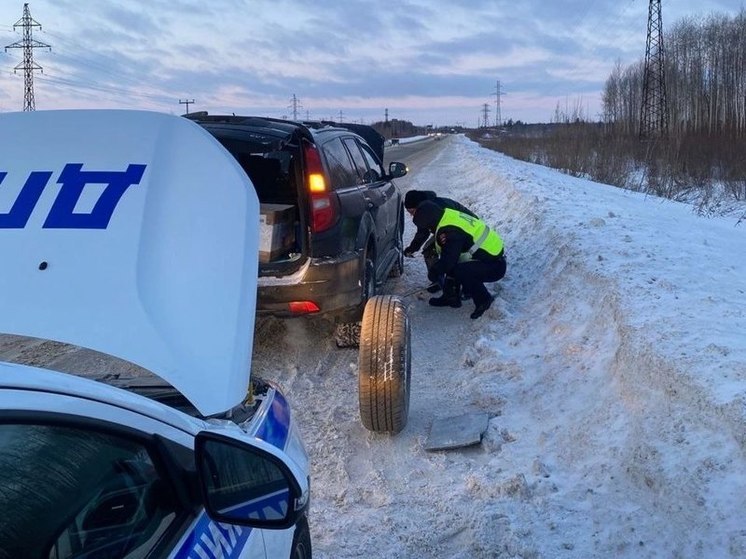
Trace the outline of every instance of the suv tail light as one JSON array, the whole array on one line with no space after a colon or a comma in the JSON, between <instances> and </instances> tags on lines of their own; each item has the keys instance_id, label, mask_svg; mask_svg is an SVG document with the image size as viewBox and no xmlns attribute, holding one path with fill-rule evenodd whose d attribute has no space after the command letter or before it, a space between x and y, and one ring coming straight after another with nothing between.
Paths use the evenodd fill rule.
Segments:
<instances>
[{"instance_id":1,"label":"suv tail light","mask_svg":"<svg viewBox=\"0 0 746 559\"><path fill-rule=\"evenodd\" d=\"M288 303L288 309L292 315L301 315L317 313L320 309L317 304L311 301L292 301Z\"/></svg>"},{"instance_id":2,"label":"suv tail light","mask_svg":"<svg viewBox=\"0 0 746 559\"><path fill-rule=\"evenodd\" d=\"M304 140L304 155L306 171L306 187L310 196L311 218L311 228L314 233L325 231L335 224L338 216L335 204L325 177L319 151L314 145Z\"/></svg>"}]
</instances>

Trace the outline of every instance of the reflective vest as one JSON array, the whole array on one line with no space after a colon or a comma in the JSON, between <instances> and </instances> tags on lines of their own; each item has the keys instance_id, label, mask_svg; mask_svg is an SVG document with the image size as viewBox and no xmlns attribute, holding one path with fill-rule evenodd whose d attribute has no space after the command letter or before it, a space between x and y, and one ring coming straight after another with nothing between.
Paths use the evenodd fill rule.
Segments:
<instances>
[{"instance_id":1,"label":"reflective vest","mask_svg":"<svg viewBox=\"0 0 746 559\"><path fill-rule=\"evenodd\" d=\"M472 216L457 211L452 209L445 209L442 217L437 225L435 235L437 240L438 231L443 227L450 226L457 227L472 237L473 243L469 249L461 254L460 261L469 260L477 250L481 249L493 256L498 256L503 250L504 246L503 241L499 235L482 221ZM440 245L436 241L436 249L439 254L441 250Z\"/></svg>"}]
</instances>

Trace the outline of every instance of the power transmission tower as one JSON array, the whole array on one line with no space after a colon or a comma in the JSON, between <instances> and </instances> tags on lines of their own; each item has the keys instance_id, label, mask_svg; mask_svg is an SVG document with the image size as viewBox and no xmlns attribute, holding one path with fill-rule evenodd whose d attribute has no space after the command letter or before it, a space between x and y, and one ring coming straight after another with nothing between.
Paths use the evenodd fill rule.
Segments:
<instances>
[{"instance_id":1,"label":"power transmission tower","mask_svg":"<svg viewBox=\"0 0 746 559\"><path fill-rule=\"evenodd\" d=\"M640 138L650 137L658 133L668 135L668 113L665 80L663 33L661 11L661 0L650 0L647 33L646 49L640 123Z\"/></svg>"},{"instance_id":2,"label":"power transmission tower","mask_svg":"<svg viewBox=\"0 0 746 559\"><path fill-rule=\"evenodd\" d=\"M338 121L339 123L343 123L344 121L343 111L341 110L339 110L338 116L339 114L339 119Z\"/></svg>"},{"instance_id":3,"label":"power transmission tower","mask_svg":"<svg viewBox=\"0 0 746 559\"><path fill-rule=\"evenodd\" d=\"M483 122L483 127L487 128L488 126L489 128L489 115L490 107L488 103L484 103L482 108Z\"/></svg>"},{"instance_id":4,"label":"power transmission tower","mask_svg":"<svg viewBox=\"0 0 746 559\"><path fill-rule=\"evenodd\" d=\"M184 100L179 99L179 104L183 104L186 105L186 114L189 114L189 105L195 103L195 101L194 99L188 100L190 99Z\"/></svg>"},{"instance_id":5,"label":"power transmission tower","mask_svg":"<svg viewBox=\"0 0 746 559\"><path fill-rule=\"evenodd\" d=\"M24 72L24 104L23 111L35 111L35 104L33 80L33 73L35 69L43 72L42 67L35 63L33 59L33 48L48 48L51 52L51 46L33 39L32 34L33 27L38 27L40 30L42 26L31 17L28 3L24 3L23 15L21 19L13 25L14 30L18 27L23 27L23 39L6 46L5 51L11 48L23 48L23 62L14 67L14 74L21 68Z\"/></svg>"},{"instance_id":6,"label":"power transmission tower","mask_svg":"<svg viewBox=\"0 0 746 559\"><path fill-rule=\"evenodd\" d=\"M291 104L288 108L292 110L293 120L298 120L298 111L303 107L299 100L294 93L291 100Z\"/></svg>"},{"instance_id":7,"label":"power transmission tower","mask_svg":"<svg viewBox=\"0 0 746 559\"><path fill-rule=\"evenodd\" d=\"M496 89L495 93L496 97L496 105L495 126L498 127L502 126L501 107L501 95L504 93L501 88L501 82L497 79L496 85Z\"/></svg>"}]
</instances>

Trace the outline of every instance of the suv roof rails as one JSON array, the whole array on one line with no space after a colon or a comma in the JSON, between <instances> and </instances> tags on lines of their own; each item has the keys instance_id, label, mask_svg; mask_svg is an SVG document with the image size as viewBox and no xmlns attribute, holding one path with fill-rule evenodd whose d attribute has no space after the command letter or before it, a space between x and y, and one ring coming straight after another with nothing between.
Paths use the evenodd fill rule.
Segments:
<instances>
[{"instance_id":1,"label":"suv roof rails","mask_svg":"<svg viewBox=\"0 0 746 559\"><path fill-rule=\"evenodd\" d=\"M382 163L384 159L384 147L385 137L371 126L362 124L348 123L341 123L325 120L314 121L310 120L292 120L269 117L238 115L209 115L207 111L199 111L182 115L187 119L215 122L232 122L237 123L260 120L294 126L317 130L327 129L346 130L361 136L376 153Z\"/></svg>"},{"instance_id":2,"label":"suv roof rails","mask_svg":"<svg viewBox=\"0 0 746 559\"><path fill-rule=\"evenodd\" d=\"M245 126L277 131L285 135L298 131L301 135L310 139L311 135L306 126L299 122L291 120L260 116L253 116L229 114L217 114L211 115L204 111L182 115L191 120L197 121L204 125L211 124L221 125L221 124Z\"/></svg>"},{"instance_id":3,"label":"suv roof rails","mask_svg":"<svg viewBox=\"0 0 746 559\"><path fill-rule=\"evenodd\" d=\"M235 113L227 114L210 114L206 111L199 111L182 115L183 117L194 120L204 120L214 122L230 122L239 123L243 121L261 121L274 122L288 124L298 126L302 124L299 122L286 119L282 119L265 116L249 115L236 115Z\"/></svg>"},{"instance_id":4,"label":"suv roof rails","mask_svg":"<svg viewBox=\"0 0 746 559\"><path fill-rule=\"evenodd\" d=\"M188 119L193 119L202 118L208 116L208 112L206 111L196 111L198 112L186 113L180 116L187 118Z\"/></svg>"},{"instance_id":5,"label":"suv roof rails","mask_svg":"<svg viewBox=\"0 0 746 559\"><path fill-rule=\"evenodd\" d=\"M327 128L341 129L345 129L341 124L333 121L321 120L317 121L313 120L301 120L300 123L309 128L317 130Z\"/></svg>"}]
</instances>

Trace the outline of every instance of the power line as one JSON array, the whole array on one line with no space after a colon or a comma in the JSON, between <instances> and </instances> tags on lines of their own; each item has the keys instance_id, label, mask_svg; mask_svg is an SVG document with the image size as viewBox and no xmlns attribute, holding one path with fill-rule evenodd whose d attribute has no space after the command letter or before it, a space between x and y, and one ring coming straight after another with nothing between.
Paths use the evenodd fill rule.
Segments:
<instances>
[{"instance_id":1,"label":"power line","mask_svg":"<svg viewBox=\"0 0 746 559\"><path fill-rule=\"evenodd\" d=\"M59 61L73 68L83 66L94 70L100 74L105 74L114 78L119 82L126 81L138 86L148 82L133 75L113 70L122 60L121 54L110 55L101 50L92 51L90 47L68 37L44 30L43 34L48 35L55 39L57 46L55 55ZM74 52L82 52L83 56L75 56Z\"/></svg>"},{"instance_id":2,"label":"power line","mask_svg":"<svg viewBox=\"0 0 746 559\"><path fill-rule=\"evenodd\" d=\"M127 90L121 88L111 87L99 84L59 77L46 73L36 79L39 81L61 86L70 89L86 93L94 91L113 95L119 99L125 92L128 98L139 98L145 100L152 100L164 105L169 105L172 101L172 96L164 94L147 94L138 89L133 91Z\"/></svg>"},{"instance_id":3,"label":"power line","mask_svg":"<svg viewBox=\"0 0 746 559\"><path fill-rule=\"evenodd\" d=\"M67 36L60 35L44 29L42 33L53 38L57 46L56 51L56 60L58 64L69 69L71 73L76 74L76 69L83 67L91 69L99 75L106 75L114 80L93 81L82 75L75 77L55 75L44 71L42 75L36 76L36 80L45 83L60 86L67 89L84 93L98 92L111 95L106 97L120 105L122 98L133 100L154 101L165 108L173 103L173 92L162 92L158 89L153 87L153 82L144 80L135 75L115 70L120 60L99 50L95 52L96 58L93 57L90 48ZM126 106L137 106L131 103ZM71 53L83 53L77 55ZM103 100L99 96L98 101Z\"/></svg>"},{"instance_id":4,"label":"power line","mask_svg":"<svg viewBox=\"0 0 746 559\"><path fill-rule=\"evenodd\" d=\"M35 104L33 80L33 72L36 70L43 71L42 67L34 62L33 57L33 48L48 48L51 52L51 46L33 39L33 28L37 26L40 30L42 26L31 17L30 10L27 3L25 3L21 19L12 26L14 30L18 27L23 27L23 37L21 41L17 41L5 47L5 51L10 48L19 48L23 49L23 62L15 66L14 73L21 68L24 72L24 104L23 111L35 111Z\"/></svg>"}]
</instances>

